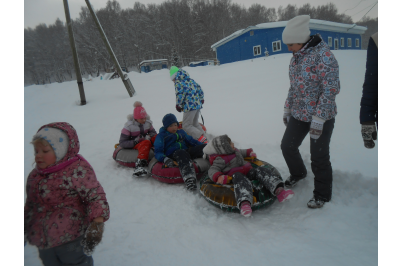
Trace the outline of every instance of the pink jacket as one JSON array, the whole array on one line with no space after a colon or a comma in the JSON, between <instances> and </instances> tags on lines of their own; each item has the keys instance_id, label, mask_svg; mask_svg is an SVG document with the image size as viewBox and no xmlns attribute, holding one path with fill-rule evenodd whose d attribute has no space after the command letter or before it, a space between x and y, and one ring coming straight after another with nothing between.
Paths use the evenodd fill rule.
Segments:
<instances>
[{"instance_id":1,"label":"pink jacket","mask_svg":"<svg viewBox=\"0 0 401 266\"><path fill-rule=\"evenodd\" d=\"M70 124L63 122L49 124L41 127L38 131L44 127L52 127L60 129L66 132L70 140L67 154L59 161L45 169L34 168L28 176L26 188L27 197L24 212L24 230L27 235L29 243L36 246L41 249L51 248L73 240L78 237L84 234L87 227L92 220L97 217L104 217L105 221L109 219L110 212L108 203L103 188L97 179L94 171L90 164L80 155L78 154L80 145L76 131Z\"/></svg>"}]
</instances>

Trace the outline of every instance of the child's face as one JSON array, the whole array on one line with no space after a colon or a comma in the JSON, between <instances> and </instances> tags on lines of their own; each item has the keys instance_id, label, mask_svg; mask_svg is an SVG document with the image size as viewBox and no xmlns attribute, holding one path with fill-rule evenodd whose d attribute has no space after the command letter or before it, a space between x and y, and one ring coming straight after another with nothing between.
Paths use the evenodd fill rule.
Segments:
<instances>
[{"instance_id":1,"label":"child's face","mask_svg":"<svg viewBox=\"0 0 401 266\"><path fill-rule=\"evenodd\" d=\"M232 149L235 149L234 144L233 142L230 142L230 147L231 145Z\"/></svg>"},{"instance_id":2,"label":"child's face","mask_svg":"<svg viewBox=\"0 0 401 266\"><path fill-rule=\"evenodd\" d=\"M54 151L51 146L47 145L46 146L41 143L36 143L34 147L35 153L35 161L39 169L44 169L53 164L56 162L56 157Z\"/></svg>"},{"instance_id":3,"label":"child's face","mask_svg":"<svg viewBox=\"0 0 401 266\"><path fill-rule=\"evenodd\" d=\"M146 120L146 118L143 118L139 119L135 119L141 124L145 124Z\"/></svg>"},{"instance_id":4,"label":"child's face","mask_svg":"<svg viewBox=\"0 0 401 266\"><path fill-rule=\"evenodd\" d=\"M178 124L176 123L174 123L170 125L167 129L168 132L174 134L176 133L178 129Z\"/></svg>"}]
</instances>

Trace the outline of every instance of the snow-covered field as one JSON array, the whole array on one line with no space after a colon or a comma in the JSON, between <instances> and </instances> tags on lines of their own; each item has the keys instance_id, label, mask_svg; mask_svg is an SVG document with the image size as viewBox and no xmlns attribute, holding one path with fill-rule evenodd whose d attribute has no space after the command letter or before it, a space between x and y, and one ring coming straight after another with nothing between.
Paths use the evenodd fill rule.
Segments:
<instances>
[{"instance_id":1,"label":"snow-covered field","mask_svg":"<svg viewBox=\"0 0 401 266\"><path fill-rule=\"evenodd\" d=\"M114 144L118 143L120 132L126 120L126 115L132 113L134 101L140 100L150 115L156 129L162 127L161 118L168 113L174 113L180 121L183 115L176 112L174 89L167 69L140 74L133 72L128 74L136 92L134 97L130 98L121 80L101 80L97 78L84 83L87 105L78 107L79 95L76 82L24 87L24 185L34 162L33 149L29 142L41 125L57 121L70 122L76 129L81 142L81 154L90 162L106 192L111 211L111 218L107 222L103 240L94 253L95 265L327 265L378 265L378 141L372 151L365 148L360 134L359 108L365 69L366 51L333 51L340 64L341 93L337 96L338 112L331 144L331 161L334 172L333 199L321 209L314 210L307 208L306 203L311 198L313 189L313 174L310 167L309 138L306 138L300 149L308 171L307 179L294 188L295 196L289 201L281 204L276 202L270 207L254 212L251 218L244 218L238 214L226 213L208 203L199 195L186 192L182 184L172 185L161 183L151 178L132 178L132 170L118 165L112 158ZM282 122L282 110L289 86L288 67L291 55L283 54L223 65L191 68L185 67L193 79L201 85L205 94L205 104L202 113L208 133L212 136L228 134L238 148L253 148L259 157L275 166L285 179L290 175L281 153L280 144L285 128ZM36 247L28 245L24 248L24 265L41 265Z\"/></svg>"}]
</instances>

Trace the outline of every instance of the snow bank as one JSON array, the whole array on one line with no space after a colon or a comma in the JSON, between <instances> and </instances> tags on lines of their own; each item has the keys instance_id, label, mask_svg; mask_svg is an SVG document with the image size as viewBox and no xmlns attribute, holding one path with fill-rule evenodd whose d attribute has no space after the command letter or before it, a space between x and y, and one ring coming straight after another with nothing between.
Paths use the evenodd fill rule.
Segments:
<instances>
[{"instance_id":1,"label":"snow bank","mask_svg":"<svg viewBox=\"0 0 401 266\"><path fill-rule=\"evenodd\" d=\"M290 265L378 265L378 143L373 150L365 150L360 133L359 116L359 106L365 69L366 51L334 51L340 65L341 92L337 97L338 111L331 146L331 160L334 172L333 199L320 210L309 210L306 205L313 193L313 176L310 165L309 142L307 137L300 148L309 175L294 188L295 196L289 201L281 204L277 202L270 207L257 211L248 219L232 213L225 213L208 203L199 195L186 192L182 184L172 185L161 183L151 178L131 178L132 170L119 165L111 159L114 146L117 142L127 114L132 113L134 101L139 100L150 115L156 129L162 126L161 119L167 113L174 113L180 121L183 115L176 112L174 89L167 69L140 74L132 71L128 75L136 91L134 97L130 98L121 80L101 80L97 78L84 83L87 105L78 107L79 94L76 82L57 83L43 86L30 86L25 88L24 153L24 181L31 170L34 159L30 139L41 125L56 121L70 122L76 129L81 142L81 153L92 165L107 194L112 216L106 224L104 239L94 253L95 265L245 265L260 264L279 265L283 263ZM228 134L239 148L253 148L260 158L269 162L277 168L285 179L290 174L280 151L280 142L285 129L282 120L282 110L289 86L288 73L289 53L222 65L191 68L185 68L202 87L205 93L205 104L202 112L208 132L213 136ZM27 245L24 250L25 265L41 265L36 247Z\"/></svg>"}]
</instances>

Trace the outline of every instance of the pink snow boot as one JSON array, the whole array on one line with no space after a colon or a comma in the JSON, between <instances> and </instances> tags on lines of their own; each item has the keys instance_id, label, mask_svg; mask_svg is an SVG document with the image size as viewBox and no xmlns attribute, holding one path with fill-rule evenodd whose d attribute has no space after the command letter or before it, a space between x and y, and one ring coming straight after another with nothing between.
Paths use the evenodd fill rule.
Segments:
<instances>
[{"instance_id":1,"label":"pink snow boot","mask_svg":"<svg viewBox=\"0 0 401 266\"><path fill-rule=\"evenodd\" d=\"M242 202L240 206L240 210L241 214L245 217L247 217L251 216L252 212L251 206L249 202L247 201L243 201L245 202Z\"/></svg>"},{"instance_id":2,"label":"pink snow boot","mask_svg":"<svg viewBox=\"0 0 401 266\"><path fill-rule=\"evenodd\" d=\"M292 190L288 189L289 190L284 190L283 188L279 188L276 190L280 190L276 192L277 194L277 198L280 203L285 201L293 197L294 193Z\"/></svg>"}]
</instances>

